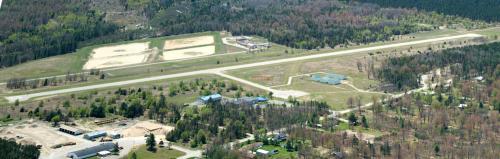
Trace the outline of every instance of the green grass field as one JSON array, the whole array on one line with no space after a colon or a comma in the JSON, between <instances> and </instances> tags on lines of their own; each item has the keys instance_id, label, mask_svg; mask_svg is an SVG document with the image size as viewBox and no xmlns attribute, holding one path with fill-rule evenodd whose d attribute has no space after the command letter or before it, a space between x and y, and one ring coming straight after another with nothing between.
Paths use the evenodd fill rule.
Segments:
<instances>
[{"instance_id":1,"label":"green grass field","mask_svg":"<svg viewBox=\"0 0 500 159\"><path fill-rule=\"evenodd\" d=\"M128 154L128 156L122 159L127 159L135 152L137 156L138 159L174 159L182 156L186 154L185 153L180 151L174 150L169 150L165 148L158 148L156 152L153 152L147 151L147 149L145 145L144 146L140 146L138 149L134 150Z\"/></svg>"},{"instance_id":2,"label":"green grass field","mask_svg":"<svg viewBox=\"0 0 500 159\"><path fill-rule=\"evenodd\" d=\"M289 152L284 148L280 146L269 145L265 145L260 148L261 149L270 151L271 150L278 150L278 153L273 155L269 156L269 158L276 159L288 159L297 158L297 152Z\"/></svg>"}]
</instances>

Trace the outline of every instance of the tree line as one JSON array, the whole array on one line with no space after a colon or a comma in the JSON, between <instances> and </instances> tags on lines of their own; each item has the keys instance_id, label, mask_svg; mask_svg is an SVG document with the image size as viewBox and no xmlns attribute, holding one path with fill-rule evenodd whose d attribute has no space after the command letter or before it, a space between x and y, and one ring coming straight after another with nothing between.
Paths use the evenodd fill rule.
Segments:
<instances>
[{"instance_id":1,"label":"tree line","mask_svg":"<svg viewBox=\"0 0 500 159\"><path fill-rule=\"evenodd\" d=\"M416 8L424 10L433 11L451 15L457 15L467 17L472 19L476 19L488 21L500 21L500 13L498 12L500 9L500 1L496 0L396 0L398 1L390 0L353 0L351 1L367 2L374 3L386 7L395 7L412 8Z\"/></svg>"},{"instance_id":2,"label":"tree line","mask_svg":"<svg viewBox=\"0 0 500 159\"><path fill-rule=\"evenodd\" d=\"M2 154L1 158L10 159L36 159L40 156L40 152L36 146L34 145L25 145L19 144L13 141L6 140L2 138L0 138L0 154Z\"/></svg>"}]
</instances>

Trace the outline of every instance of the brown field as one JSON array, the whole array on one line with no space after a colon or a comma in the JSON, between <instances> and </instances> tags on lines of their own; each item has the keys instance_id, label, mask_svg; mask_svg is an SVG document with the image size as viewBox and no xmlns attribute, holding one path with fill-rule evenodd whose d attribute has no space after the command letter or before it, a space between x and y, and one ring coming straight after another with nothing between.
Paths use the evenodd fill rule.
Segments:
<instances>
[{"instance_id":1,"label":"brown field","mask_svg":"<svg viewBox=\"0 0 500 159\"><path fill-rule=\"evenodd\" d=\"M164 50L169 50L183 48L191 47L196 46L213 44L214 42L214 37L212 36L201 36L197 37L187 38L180 39L166 40L164 46Z\"/></svg>"},{"instance_id":2,"label":"brown field","mask_svg":"<svg viewBox=\"0 0 500 159\"><path fill-rule=\"evenodd\" d=\"M102 68L122 66L143 63L147 61L150 56L152 52L147 50L149 50L149 43L135 43L105 47L101 47L93 50L88 61L83 67L83 69L98 69Z\"/></svg>"},{"instance_id":3,"label":"brown field","mask_svg":"<svg viewBox=\"0 0 500 159\"><path fill-rule=\"evenodd\" d=\"M213 45L209 45L211 46L207 46L191 48L175 50L167 51L163 52L163 57L162 59L166 61L171 60L187 59L192 58L206 56L211 55L215 53L215 46Z\"/></svg>"}]
</instances>

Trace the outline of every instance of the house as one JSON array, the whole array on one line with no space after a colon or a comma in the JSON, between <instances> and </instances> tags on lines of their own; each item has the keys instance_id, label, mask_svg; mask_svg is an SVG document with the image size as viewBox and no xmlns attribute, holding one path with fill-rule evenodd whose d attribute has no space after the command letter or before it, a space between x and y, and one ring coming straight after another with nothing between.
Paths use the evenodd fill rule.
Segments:
<instances>
[{"instance_id":1,"label":"house","mask_svg":"<svg viewBox=\"0 0 500 159\"><path fill-rule=\"evenodd\" d=\"M215 94L211 95L205 96L200 97L200 100L205 103L206 103L211 100L214 101L220 101L222 98L223 97L219 94Z\"/></svg>"},{"instance_id":2,"label":"house","mask_svg":"<svg viewBox=\"0 0 500 159\"><path fill-rule=\"evenodd\" d=\"M279 152L277 151L279 150L269 150L271 151L261 149L257 149L256 152L257 155L263 155L268 156L273 155Z\"/></svg>"},{"instance_id":3,"label":"house","mask_svg":"<svg viewBox=\"0 0 500 159\"><path fill-rule=\"evenodd\" d=\"M264 102L268 101L268 99L264 97L258 97L256 98L257 102Z\"/></svg>"},{"instance_id":4,"label":"house","mask_svg":"<svg viewBox=\"0 0 500 159\"><path fill-rule=\"evenodd\" d=\"M90 140L95 140L97 138L106 136L108 134L104 131L94 131L96 132L92 132L85 134L84 134L83 138Z\"/></svg>"},{"instance_id":5,"label":"house","mask_svg":"<svg viewBox=\"0 0 500 159\"><path fill-rule=\"evenodd\" d=\"M473 78L478 81L483 81L484 79L484 77L483 76L480 76Z\"/></svg>"},{"instance_id":6,"label":"house","mask_svg":"<svg viewBox=\"0 0 500 159\"><path fill-rule=\"evenodd\" d=\"M460 104L459 103L458 108L462 108L462 109L468 106L466 105L468 104Z\"/></svg>"},{"instance_id":7,"label":"house","mask_svg":"<svg viewBox=\"0 0 500 159\"><path fill-rule=\"evenodd\" d=\"M59 131L67 133L73 135L79 135L83 133L83 130L76 128L65 125L61 125L59 128Z\"/></svg>"},{"instance_id":8,"label":"house","mask_svg":"<svg viewBox=\"0 0 500 159\"><path fill-rule=\"evenodd\" d=\"M280 142L287 139L287 138L286 134L282 133L277 133L279 134L275 134L273 138L273 140Z\"/></svg>"},{"instance_id":9,"label":"house","mask_svg":"<svg viewBox=\"0 0 500 159\"><path fill-rule=\"evenodd\" d=\"M116 144L108 142L110 143L103 143L96 146L91 147L76 151L68 153L66 156L69 158L76 159L83 159L92 157L98 155L99 152L103 152L101 153L104 154L106 153L102 151L112 151L115 147L115 145Z\"/></svg>"}]
</instances>

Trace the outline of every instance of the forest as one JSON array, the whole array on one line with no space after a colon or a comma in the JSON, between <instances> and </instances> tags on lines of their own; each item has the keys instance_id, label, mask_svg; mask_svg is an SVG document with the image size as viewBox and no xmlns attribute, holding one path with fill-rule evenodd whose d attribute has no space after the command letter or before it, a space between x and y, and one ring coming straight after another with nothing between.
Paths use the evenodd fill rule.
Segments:
<instances>
[{"instance_id":1,"label":"forest","mask_svg":"<svg viewBox=\"0 0 500 159\"><path fill-rule=\"evenodd\" d=\"M297 0L274 1L262 0L250 0L246 1L234 0L197 1L182 0L178 1L170 0L119 0L118 4L122 5L128 11L137 11L144 15L149 21L145 29L129 30L119 25L105 19L107 11L91 7L92 0L51 0L41 1L19 0L5 0L0 13L0 19L7 19L0 22L0 68L11 66L32 60L73 52L79 48L90 45L142 38L208 31L229 31L236 35L258 35L266 38L273 42L296 48L311 49L329 47L334 47L347 44L360 44L383 40L391 40L391 36L435 29L446 24L457 24L464 28L470 29L486 26L483 22L457 17L417 11L413 9L382 8L377 5L353 2L318 0L309 1ZM26 9L32 10L27 13Z\"/></svg>"},{"instance_id":2,"label":"forest","mask_svg":"<svg viewBox=\"0 0 500 159\"><path fill-rule=\"evenodd\" d=\"M442 68L450 66L451 74L456 76L459 79L470 79L479 76L484 76L489 84L490 83L499 78L500 72L497 72L496 68L500 67L500 54L498 53L500 50L500 42L476 46L468 46L460 48L456 48L439 51L434 51L430 50L416 55L390 58L382 62L382 66L377 71L377 75L379 79L395 85L400 90L408 90L420 87L420 76L438 68Z\"/></svg>"},{"instance_id":3,"label":"forest","mask_svg":"<svg viewBox=\"0 0 500 159\"><path fill-rule=\"evenodd\" d=\"M351 0L354 1L374 3L384 7L391 7L416 8L428 11L434 11L450 15L456 15L466 17L473 19L489 21L499 21L500 19L498 12L500 9L500 1L496 0Z\"/></svg>"},{"instance_id":4,"label":"forest","mask_svg":"<svg viewBox=\"0 0 500 159\"><path fill-rule=\"evenodd\" d=\"M0 29L0 68L11 66L28 61L73 52L80 47L96 44L114 42L113 41L134 39L135 32L119 32L120 26L103 21L104 14L98 12L89 8L88 4L89 0L46 0L42 1L22 0L5 0L0 11Z\"/></svg>"}]
</instances>

